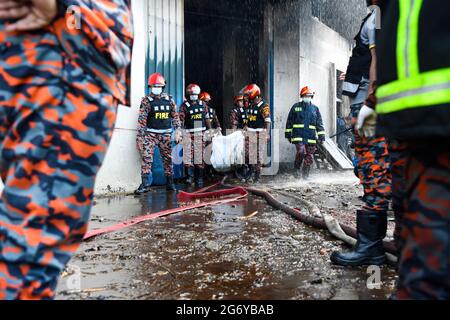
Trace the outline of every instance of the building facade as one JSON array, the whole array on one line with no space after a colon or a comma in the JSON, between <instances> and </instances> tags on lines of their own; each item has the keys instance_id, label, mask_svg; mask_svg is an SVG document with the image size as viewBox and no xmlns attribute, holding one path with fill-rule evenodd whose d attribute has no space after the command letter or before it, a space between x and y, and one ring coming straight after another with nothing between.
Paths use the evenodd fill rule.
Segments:
<instances>
[{"instance_id":1,"label":"building facade","mask_svg":"<svg viewBox=\"0 0 450 320\"><path fill-rule=\"evenodd\" d=\"M273 127L282 133L274 136L272 146L272 161L277 165L294 162L294 147L285 140L283 134L288 112L293 104L298 102L300 86L310 85L316 93L315 103L320 107L329 137L336 132L336 115L348 112L338 92L339 87L338 74L346 70L353 43L352 39L366 13L364 0L335 1L330 0L132 0L136 38L133 52L132 75L132 106L119 106L117 125L106 159L97 180L96 193L101 194L133 191L140 183L140 160L135 141L138 112L141 99L147 92L146 79L150 73L161 72L168 81L167 91L174 96L179 105L183 99L185 85L192 82L197 83L212 95L221 120L228 126L228 114L232 107L233 96L247 83L258 83L262 88L264 97L272 107Z\"/></svg>"}]
</instances>

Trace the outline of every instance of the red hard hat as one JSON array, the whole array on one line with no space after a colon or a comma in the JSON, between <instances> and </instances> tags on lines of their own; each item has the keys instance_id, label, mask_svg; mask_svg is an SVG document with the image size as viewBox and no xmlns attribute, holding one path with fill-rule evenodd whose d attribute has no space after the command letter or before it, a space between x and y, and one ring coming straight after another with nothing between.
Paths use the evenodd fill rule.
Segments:
<instances>
[{"instance_id":1,"label":"red hard hat","mask_svg":"<svg viewBox=\"0 0 450 320\"><path fill-rule=\"evenodd\" d=\"M207 92L202 92L199 97L200 100L207 102L212 100L211 95Z\"/></svg>"},{"instance_id":2,"label":"red hard hat","mask_svg":"<svg viewBox=\"0 0 450 320\"><path fill-rule=\"evenodd\" d=\"M195 84L189 84L186 89L186 93L189 95L200 95L201 91L201 89L199 85Z\"/></svg>"},{"instance_id":3,"label":"red hard hat","mask_svg":"<svg viewBox=\"0 0 450 320\"><path fill-rule=\"evenodd\" d=\"M303 97L308 95L313 96L315 93L307 86L305 86L305 87L301 89L300 96Z\"/></svg>"},{"instance_id":4,"label":"red hard hat","mask_svg":"<svg viewBox=\"0 0 450 320\"><path fill-rule=\"evenodd\" d=\"M164 77L159 73L155 73L151 75L148 80L148 85L151 86L166 86L166 81Z\"/></svg>"},{"instance_id":5,"label":"red hard hat","mask_svg":"<svg viewBox=\"0 0 450 320\"><path fill-rule=\"evenodd\" d=\"M247 86L243 91L244 96L248 96L249 99L253 100L257 97L261 95L261 90L258 85L254 84L251 84Z\"/></svg>"}]
</instances>

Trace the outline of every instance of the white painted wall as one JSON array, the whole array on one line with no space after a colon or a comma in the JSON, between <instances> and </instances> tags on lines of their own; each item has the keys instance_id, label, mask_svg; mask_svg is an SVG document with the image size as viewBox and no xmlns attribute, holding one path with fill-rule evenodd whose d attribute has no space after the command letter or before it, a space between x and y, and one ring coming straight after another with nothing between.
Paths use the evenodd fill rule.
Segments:
<instances>
[{"instance_id":1,"label":"white painted wall","mask_svg":"<svg viewBox=\"0 0 450 320\"><path fill-rule=\"evenodd\" d=\"M351 52L351 42L344 38L338 33L311 16L310 2L297 2L297 7L292 7L294 2L288 3L289 9L280 7L275 12L275 31L275 46L275 81L274 85L275 103L274 117L276 129L284 130L290 108L299 100L299 92L301 87L308 85L316 92L314 103L320 107L328 137L335 133L336 113L336 100L335 96L336 86L335 69L346 70ZM295 147L285 140L283 132L280 142L280 163L293 163L295 158ZM297 33L289 32L282 32L287 23L298 28ZM287 12L296 12L298 21L286 18Z\"/></svg>"},{"instance_id":2,"label":"white painted wall","mask_svg":"<svg viewBox=\"0 0 450 320\"><path fill-rule=\"evenodd\" d=\"M135 38L133 50L132 65L132 78L131 91L132 103L131 107L119 106L117 121L112 140L104 163L98 175L96 183L95 191L97 195L113 192L128 192L136 189L140 182L140 157L136 145L137 121L141 99L145 94L146 75L145 70L147 41L148 25L148 19L147 1L139 0L134 0L132 4Z\"/></svg>"}]
</instances>

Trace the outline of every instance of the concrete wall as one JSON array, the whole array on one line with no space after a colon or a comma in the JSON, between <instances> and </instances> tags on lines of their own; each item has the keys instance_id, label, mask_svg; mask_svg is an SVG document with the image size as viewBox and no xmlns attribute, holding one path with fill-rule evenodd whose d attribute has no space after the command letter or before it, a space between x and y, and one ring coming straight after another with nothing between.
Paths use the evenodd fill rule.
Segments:
<instances>
[{"instance_id":1,"label":"concrete wall","mask_svg":"<svg viewBox=\"0 0 450 320\"><path fill-rule=\"evenodd\" d=\"M346 70L352 42L312 16L311 0L285 0L273 2L273 6L268 4L265 10L263 42L262 46L268 45L273 38L274 60L273 73L274 115L274 128L281 130L280 143L276 143L280 156L279 162L292 164L294 157L294 147L284 139L284 130L288 113L292 105L299 100L299 90L301 86L308 85L312 86L316 92L315 103L319 105L324 117L328 134L334 133L335 119L335 69ZM136 38L133 53L132 76L132 108L120 106L117 123L108 153L96 183L96 193L101 194L134 190L140 182L140 161L135 142L137 118L141 97L145 95L145 70L148 41L146 36L149 31L148 20L148 1L134 0L133 5ZM231 57L236 49L230 46L225 56ZM227 68L233 69L241 67L229 62ZM261 72L269 72L266 65L260 66ZM358 25L360 20L355 18L353 24ZM244 79L233 79L237 84ZM238 37L231 33L230 40ZM260 61L267 61L266 57L262 56Z\"/></svg>"},{"instance_id":2,"label":"concrete wall","mask_svg":"<svg viewBox=\"0 0 450 320\"><path fill-rule=\"evenodd\" d=\"M336 121L336 69L346 70L353 43L312 16L311 1L301 1L289 0L275 6L274 22L275 64L274 77L275 113L274 117L276 129L284 130L289 111L293 104L299 101L299 92L300 88L307 85L312 87L316 94L314 103L320 107L328 137L335 133ZM280 163L293 163L295 156L295 147L287 142L282 134L280 144Z\"/></svg>"},{"instance_id":3,"label":"concrete wall","mask_svg":"<svg viewBox=\"0 0 450 320\"><path fill-rule=\"evenodd\" d=\"M97 195L113 192L121 192L134 190L140 182L140 158L136 146L137 121L141 99L145 94L145 84L146 76L145 71L146 49L148 45L145 35L148 33L148 14L147 1L132 1L135 34L140 36L135 37L132 61L132 107L119 106L118 116L113 136L104 164L99 173L97 179L95 191Z\"/></svg>"}]
</instances>

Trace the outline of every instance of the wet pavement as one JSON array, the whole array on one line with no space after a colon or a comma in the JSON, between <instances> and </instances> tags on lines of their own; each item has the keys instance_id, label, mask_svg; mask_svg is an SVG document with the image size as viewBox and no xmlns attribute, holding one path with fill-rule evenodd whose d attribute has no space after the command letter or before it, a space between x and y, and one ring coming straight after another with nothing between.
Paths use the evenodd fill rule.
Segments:
<instances>
[{"instance_id":1,"label":"wet pavement","mask_svg":"<svg viewBox=\"0 0 450 320\"><path fill-rule=\"evenodd\" d=\"M381 268L381 289L369 290L367 286L369 275L367 268L343 268L331 265L328 259L332 251L347 248L326 233L307 227L283 212L273 209L261 198L249 196L247 200L190 211L146 222L121 231L97 237L82 244L60 281L57 299L284 299L387 299L392 292L395 275L394 269L387 267ZM167 193L162 189L156 189L151 193L142 197L128 196L119 196L97 199L93 208L90 229L109 226L128 219L178 206L175 193ZM312 198L323 209L331 209L352 212L359 204L357 189L350 175L344 174L330 180L299 184L295 179L290 185L285 176L267 180L270 187L279 187L282 181L291 192L306 195L308 189L314 190ZM336 199L341 205L331 202L326 190L347 190L346 199ZM293 199L281 197L277 199L298 207ZM81 286L81 291L75 289L78 282Z\"/></svg>"}]
</instances>

